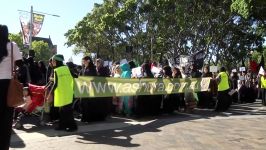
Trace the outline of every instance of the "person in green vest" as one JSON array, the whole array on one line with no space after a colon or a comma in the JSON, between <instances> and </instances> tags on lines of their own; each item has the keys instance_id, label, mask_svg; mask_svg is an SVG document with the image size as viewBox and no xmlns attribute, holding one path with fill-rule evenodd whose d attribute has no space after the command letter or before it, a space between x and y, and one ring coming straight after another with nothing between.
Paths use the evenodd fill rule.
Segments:
<instances>
[{"instance_id":1,"label":"person in green vest","mask_svg":"<svg viewBox=\"0 0 266 150\"><path fill-rule=\"evenodd\" d=\"M53 88L54 94L54 106L59 108L59 121L58 126L54 129L57 130L64 130L69 132L76 131L77 129L77 125L74 119L72 107L73 97L74 94L73 89L74 80L68 67L63 64L64 59L63 55L57 54L52 57L52 64L54 68L54 84Z\"/></svg>"},{"instance_id":2,"label":"person in green vest","mask_svg":"<svg viewBox=\"0 0 266 150\"><path fill-rule=\"evenodd\" d=\"M215 111L221 112L225 111L230 107L231 103L231 98L229 94L228 94L230 90L230 85L229 76L226 72L226 71L225 67L221 67L220 70L220 72L216 78L218 86L217 102L216 104Z\"/></svg>"},{"instance_id":3,"label":"person in green vest","mask_svg":"<svg viewBox=\"0 0 266 150\"><path fill-rule=\"evenodd\" d=\"M266 73L264 70L264 76L263 74L260 78L261 87L262 95L262 105L266 106Z\"/></svg>"}]
</instances>

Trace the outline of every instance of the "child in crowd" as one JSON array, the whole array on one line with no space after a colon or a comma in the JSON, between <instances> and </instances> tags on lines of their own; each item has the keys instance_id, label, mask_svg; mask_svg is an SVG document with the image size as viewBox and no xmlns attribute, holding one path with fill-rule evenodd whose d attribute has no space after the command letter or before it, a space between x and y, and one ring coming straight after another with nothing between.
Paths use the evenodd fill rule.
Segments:
<instances>
[{"instance_id":1,"label":"child in crowd","mask_svg":"<svg viewBox=\"0 0 266 150\"><path fill-rule=\"evenodd\" d=\"M27 112L28 111L30 106L32 102L30 94L29 89L28 87L24 87L23 90L23 98L25 103L24 103L22 107L23 107L23 109Z\"/></svg>"},{"instance_id":2,"label":"child in crowd","mask_svg":"<svg viewBox=\"0 0 266 150\"><path fill-rule=\"evenodd\" d=\"M121 69L119 65L116 65L114 69L114 78L120 78L121 74Z\"/></svg>"},{"instance_id":3,"label":"child in crowd","mask_svg":"<svg viewBox=\"0 0 266 150\"><path fill-rule=\"evenodd\" d=\"M14 111L13 126L18 129L22 127L22 124L20 122L21 118L26 114L29 114L30 112L30 107L32 103L32 102L29 89L28 87L24 87L23 90L23 96L24 104L21 104L23 105L17 107Z\"/></svg>"},{"instance_id":4,"label":"child in crowd","mask_svg":"<svg viewBox=\"0 0 266 150\"><path fill-rule=\"evenodd\" d=\"M113 113L118 114L120 114L122 112L123 108L123 104L121 100L120 101L120 97L114 96L112 100L113 108ZM120 65L116 65L114 68L113 72L114 76L114 78L120 78L121 76L121 70Z\"/></svg>"}]
</instances>

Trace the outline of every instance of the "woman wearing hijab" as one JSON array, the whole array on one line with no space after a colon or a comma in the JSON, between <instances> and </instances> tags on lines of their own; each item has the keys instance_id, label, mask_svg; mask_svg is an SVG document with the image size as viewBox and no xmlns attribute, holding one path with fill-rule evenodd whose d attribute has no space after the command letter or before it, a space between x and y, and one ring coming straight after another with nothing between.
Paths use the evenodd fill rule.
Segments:
<instances>
[{"instance_id":1,"label":"woman wearing hijab","mask_svg":"<svg viewBox=\"0 0 266 150\"><path fill-rule=\"evenodd\" d=\"M138 95L135 101L135 112L138 118L144 115L158 115L160 111L160 108L162 97L161 95L140 95L139 97ZM151 71L151 66L149 62L147 60L142 66L142 74L143 78L154 78L154 77Z\"/></svg>"},{"instance_id":2,"label":"woman wearing hijab","mask_svg":"<svg viewBox=\"0 0 266 150\"><path fill-rule=\"evenodd\" d=\"M90 106L94 106L95 100L94 98L82 98L80 103L81 115L82 113L81 121L83 122L87 122L91 121L93 117L93 114L94 108ZM80 74L80 76L97 76L96 66L94 65L92 60L91 57L87 56L86 55L83 59L82 57L82 68Z\"/></svg>"},{"instance_id":3,"label":"woman wearing hijab","mask_svg":"<svg viewBox=\"0 0 266 150\"><path fill-rule=\"evenodd\" d=\"M101 77L110 77L110 72L109 68L104 66L104 61L101 59L97 59L96 61L96 65L97 75Z\"/></svg>"},{"instance_id":4,"label":"woman wearing hijab","mask_svg":"<svg viewBox=\"0 0 266 150\"><path fill-rule=\"evenodd\" d=\"M185 110L186 104L184 98L184 93L177 93L179 94L174 94L173 93L172 98L176 100L175 101L176 110L180 110L180 108L184 108ZM182 74L179 68L175 67L173 67L172 70L172 77L175 79L182 79Z\"/></svg>"},{"instance_id":5,"label":"woman wearing hijab","mask_svg":"<svg viewBox=\"0 0 266 150\"><path fill-rule=\"evenodd\" d=\"M126 116L131 116L132 114L133 98L132 96L122 96L121 99L122 104L123 112ZM128 79L132 78L131 77L131 72L130 65L126 63L122 64L120 67L122 72L121 74L121 78Z\"/></svg>"},{"instance_id":6,"label":"woman wearing hijab","mask_svg":"<svg viewBox=\"0 0 266 150\"><path fill-rule=\"evenodd\" d=\"M212 95L210 91L205 91L203 92L199 92L197 93L198 95L199 100L198 105L198 107L203 108L211 108ZM212 74L209 70L209 66L205 66L203 70L202 78L212 78Z\"/></svg>"},{"instance_id":7,"label":"woman wearing hijab","mask_svg":"<svg viewBox=\"0 0 266 150\"><path fill-rule=\"evenodd\" d=\"M179 97L175 94L166 94L168 95L164 95L163 104L163 111L166 113L172 113L174 111L177 104L177 99L175 98ZM163 67L163 77L166 79L172 79L173 77L172 70L170 66L167 66Z\"/></svg>"},{"instance_id":8,"label":"woman wearing hijab","mask_svg":"<svg viewBox=\"0 0 266 150\"><path fill-rule=\"evenodd\" d=\"M91 120L92 121L100 121L105 120L106 117L111 113L112 107L112 97L96 97L98 98L93 98L93 100L90 100L90 109L91 111L90 116L92 117ZM104 62L102 59L98 58L96 61L96 66L97 76L102 77L110 77L110 71L108 67L104 66Z\"/></svg>"},{"instance_id":9,"label":"woman wearing hijab","mask_svg":"<svg viewBox=\"0 0 266 150\"><path fill-rule=\"evenodd\" d=\"M45 65L43 61L39 61L38 64L38 68L40 73L41 79L39 81L39 85L43 85L42 86L46 84L46 78L47 70Z\"/></svg>"},{"instance_id":10,"label":"woman wearing hijab","mask_svg":"<svg viewBox=\"0 0 266 150\"><path fill-rule=\"evenodd\" d=\"M121 113L123 110L123 105L121 101L121 97L113 96L112 101L112 113L115 114L121 114ZM112 72L114 78L120 78L121 76L122 71L121 70L120 65L116 65L112 70L113 70L113 74Z\"/></svg>"}]
</instances>

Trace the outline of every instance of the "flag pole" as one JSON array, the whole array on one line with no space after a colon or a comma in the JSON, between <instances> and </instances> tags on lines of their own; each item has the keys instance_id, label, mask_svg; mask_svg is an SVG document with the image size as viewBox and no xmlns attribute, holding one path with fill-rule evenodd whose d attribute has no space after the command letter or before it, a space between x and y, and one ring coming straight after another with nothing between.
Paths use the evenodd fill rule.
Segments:
<instances>
[{"instance_id":1,"label":"flag pole","mask_svg":"<svg viewBox=\"0 0 266 150\"><path fill-rule=\"evenodd\" d=\"M29 31L29 42L28 40L29 44L28 42L29 46L29 50L33 49L32 48L32 41L34 26L33 24L34 20L34 13L38 13L52 16L57 17L61 17L58 15L52 14L40 12L33 11L33 6L31 6L31 8L30 12L28 11L22 10L18 10L19 12L23 12L30 13L30 17L29 28L28 27ZM22 29L23 31L23 28Z\"/></svg>"},{"instance_id":2,"label":"flag pole","mask_svg":"<svg viewBox=\"0 0 266 150\"><path fill-rule=\"evenodd\" d=\"M29 48L31 51L32 47L32 36L33 32L32 34L33 28L33 6L31 6L30 17L30 26L29 39Z\"/></svg>"}]
</instances>

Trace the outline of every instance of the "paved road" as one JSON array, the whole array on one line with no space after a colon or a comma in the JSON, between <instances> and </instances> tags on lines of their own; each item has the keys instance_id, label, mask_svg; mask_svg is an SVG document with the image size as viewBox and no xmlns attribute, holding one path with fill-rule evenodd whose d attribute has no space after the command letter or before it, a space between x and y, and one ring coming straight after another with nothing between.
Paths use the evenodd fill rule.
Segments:
<instances>
[{"instance_id":1,"label":"paved road","mask_svg":"<svg viewBox=\"0 0 266 150\"><path fill-rule=\"evenodd\" d=\"M266 150L266 107L262 107L258 102L253 104L244 104L234 105L227 113L216 113L210 110L203 110L199 109L189 114L183 113L177 113L173 115L162 115L158 117L153 117L137 120L115 117L110 118L105 122L99 122L87 124L80 124L77 132L71 134L64 132L55 131L50 127L41 127L30 124L26 124L24 130L14 130L11 145L11 150L63 150L92 150L90 149L105 150L135 149L154 150L158 149L175 150L231 150L245 149L252 150Z\"/></svg>"}]
</instances>

